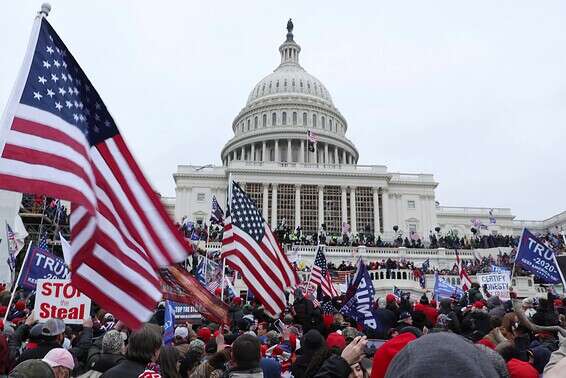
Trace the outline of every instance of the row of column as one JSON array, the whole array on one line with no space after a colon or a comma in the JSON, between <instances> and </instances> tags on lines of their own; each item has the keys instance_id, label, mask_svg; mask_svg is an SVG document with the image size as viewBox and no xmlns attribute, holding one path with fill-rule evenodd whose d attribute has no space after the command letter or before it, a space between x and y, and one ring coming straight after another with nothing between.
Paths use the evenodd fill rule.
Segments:
<instances>
[{"instance_id":1,"label":"row of column","mask_svg":"<svg viewBox=\"0 0 566 378\"><path fill-rule=\"evenodd\" d=\"M356 164L355 157L345 150L331 144L319 142L315 144L315 152L308 151L304 140L300 140L300 145L297 162L302 163L348 164ZM227 157L226 164L232 161L240 160L261 161L272 161L267 155L269 141L263 141L261 145L261 150L256 149L256 143L234 149L228 153ZM274 155L273 161L278 162L282 161L281 152L281 148L286 148L286 161L292 163L293 139L283 139L280 146L280 140L277 139L273 141Z\"/></svg>"},{"instance_id":2,"label":"row of column","mask_svg":"<svg viewBox=\"0 0 566 378\"><path fill-rule=\"evenodd\" d=\"M383 220L383 229L388 230L390 226L389 223L389 202L388 193L386 188L382 188L372 187L373 201L374 233L377 234L381 228L381 224L380 219ZM347 190L350 189L350 225L352 233L357 233L356 186L341 186L341 223L348 223L347 204ZM267 216L266 212L269 207L269 196L269 185L271 185L271 206L270 223L272 228L277 227L278 217L277 207L278 203L278 184L271 184L263 183L263 202L264 216ZM294 209L295 221L295 228L300 224L301 218L301 184L295 184L295 205ZM324 186L320 185L318 188L318 222L319 226L324 223ZM380 217L379 194L380 188L382 196L381 218Z\"/></svg>"}]
</instances>

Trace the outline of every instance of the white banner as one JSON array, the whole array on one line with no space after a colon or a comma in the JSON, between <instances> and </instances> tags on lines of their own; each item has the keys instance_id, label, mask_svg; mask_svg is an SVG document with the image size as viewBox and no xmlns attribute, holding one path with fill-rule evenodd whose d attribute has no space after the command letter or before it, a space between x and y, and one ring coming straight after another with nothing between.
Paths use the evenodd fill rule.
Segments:
<instances>
[{"instance_id":1,"label":"white banner","mask_svg":"<svg viewBox=\"0 0 566 378\"><path fill-rule=\"evenodd\" d=\"M70 280L58 279L39 279L37 282L37 289L34 312L38 321L43 322L50 318L57 318L61 319L67 324L82 324L84 320L90 316L90 310L91 302L90 298L80 292L71 284Z\"/></svg>"},{"instance_id":2,"label":"white banner","mask_svg":"<svg viewBox=\"0 0 566 378\"><path fill-rule=\"evenodd\" d=\"M499 296L499 299L506 300L510 299L509 293L510 279L510 272L491 272L493 273L479 274L476 275L479 284L483 290L484 285L487 285L486 288L489 293L493 296Z\"/></svg>"}]
</instances>

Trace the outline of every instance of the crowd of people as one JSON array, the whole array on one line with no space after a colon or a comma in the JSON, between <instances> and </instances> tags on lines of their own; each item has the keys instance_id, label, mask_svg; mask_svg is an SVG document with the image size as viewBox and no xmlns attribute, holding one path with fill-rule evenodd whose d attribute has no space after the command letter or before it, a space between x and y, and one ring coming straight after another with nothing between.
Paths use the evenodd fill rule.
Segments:
<instances>
[{"instance_id":1,"label":"crowd of people","mask_svg":"<svg viewBox=\"0 0 566 378\"><path fill-rule=\"evenodd\" d=\"M373 310L379 325L376 329L364 328L361 324L337 311L342 305L343 296L332 299L326 297L317 305L299 289L295 290L284 313L276 320L268 316L257 301L248 302L236 296L229 299L231 324L216 324L204 319L194 324L184 322L176 325L172 342L167 344L164 339L164 305L160 303L149 323L136 330L130 330L111 314L93 304L90 317L81 325L66 325L61 319L50 319L42 323L37 322L33 310L33 298L19 294L14 308L6 309L9 292L0 293L0 316L8 311L7 322L0 323L0 373L13 377L81 377L88 378L189 377L193 378L220 377L296 377L333 377L338 378L371 377L498 377L526 378L563 376L566 364L566 300L549 292L547 298L532 298L504 300L481 292L477 283L459 300L448 298L436 300L426 293L416 300L405 293L376 298Z\"/></svg>"}]
</instances>

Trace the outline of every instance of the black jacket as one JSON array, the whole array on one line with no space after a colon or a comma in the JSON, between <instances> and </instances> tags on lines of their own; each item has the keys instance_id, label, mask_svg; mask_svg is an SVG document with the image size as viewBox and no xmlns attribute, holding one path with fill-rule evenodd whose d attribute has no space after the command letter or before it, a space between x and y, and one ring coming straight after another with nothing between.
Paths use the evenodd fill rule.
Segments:
<instances>
[{"instance_id":1,"label":"black jacket","mask_svg":"<svg viewBox=\"0 0 566 378\"><path fill-rule=\"evenodd\" d=\"M126 359L116 366L108 370L102 374L101 378L138 378L140 374L145 371L146 366L147 365L132 361Z\"/></svg>"},{"instance_id":2,"label":"black jacket","mask_svg":"<svg viewBox=\"0 0 566 378\"><path fill-rule=\"evenodd\" d=\"M323 364L314 378L348 378L352 370L349 364L343 358L339 356L333 355L328 358Z\"/></svg>"},{"instance_id":3,"label":"black jacket","mask_svg":"<svg viewBox=\"0 0 566 378\"><path fill-rule=\"evenodd\" d=\"M36 347L38 348L24 350L20 356L18 360L18 364L24 361L31 359L43 359L48 352L52 349L57 348L61 348L61 345L55 342L42 342Z\"/></svg>"},{"instance_id":4,"label":"black jacket","mask_svg":"<svg viewBox=\"0 0 566 378\"><path fill-rule=\"evenodd\" d=\"M90 357L87 366L87 370L92 370L104 373L108 370L116 366L126 359L122 354L103 353L99 353L101 354L96 354Z\"/></svg>"}]
</instances>

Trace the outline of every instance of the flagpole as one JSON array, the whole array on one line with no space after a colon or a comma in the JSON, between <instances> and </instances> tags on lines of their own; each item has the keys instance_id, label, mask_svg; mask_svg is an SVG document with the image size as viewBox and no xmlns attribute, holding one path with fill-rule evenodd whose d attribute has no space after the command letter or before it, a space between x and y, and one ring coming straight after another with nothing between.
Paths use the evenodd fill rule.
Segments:
<instances>
[{"instance_id":1,"label":"flagpole","mask_svg":"<svg viewBox=\"0 0 566 378\"><path fill-rule=\"evenodd\" d=\"M230 208L232 197L233 182L232 178L232 174L233 173L229 172L228 191L227 212L229 208L231 213L231 208ZM226 260L224 257L222 260L223 267L222 268L222 277L221 286L222 284L221 299L223 302L224 298L224 282L225 276Z\"/></svg>"},{"instance_id":2,"label":"flagpole","mask_svg":"<svg viewBox=\"0 0 566 378\"><path fill-rule=\"evenodd\" d=\"M44 200L43 201L43 206L42 215L39 227L38 238L38 243L41 239L44 219L46 207L47 196L43 196Z\"/></svg>"},{"instance_id":3,"label":"flagpole","mask_svg":"<svg viewBox=\"0 0 566 378\"><path fill-rule=\"evenodd\" d=\"M222 270L221 288L221 301L224 301L224 288L225 272L226 264L226 260L224 257L223 261Z\"/></svg>"},{"instance_id":4,"label":"flagpole","mask_svg":"<svg viewBox=\"0 0 566 378\"><path fill-rule=\"evenodd\" d=\"M18 274L16 281L12 283L10 300L3 320L5 325L14 297L16 289L19 281L21 277L23 271L31 248L32 242L30 241L27 248L22 265Z\"/></svg>"}]
</instances>

